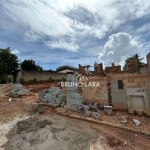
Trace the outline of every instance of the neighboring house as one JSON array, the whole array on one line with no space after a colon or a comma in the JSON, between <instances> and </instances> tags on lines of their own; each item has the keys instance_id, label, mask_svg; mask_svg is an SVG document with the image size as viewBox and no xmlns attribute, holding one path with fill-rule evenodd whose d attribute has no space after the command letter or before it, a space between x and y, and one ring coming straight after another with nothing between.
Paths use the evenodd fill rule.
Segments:
<instances>
[{"instance_id":1,"label":"neighboring house","mask_svg":"<svg viewBox=\"0 0 150 150\"><path fill-rule=\"evenodd\" d=\"M79 70L79 69L71 66L65 65L59 67L55 70L59 73L63 73L72 72L78 72Z\"/></svg>"}]
</instances>

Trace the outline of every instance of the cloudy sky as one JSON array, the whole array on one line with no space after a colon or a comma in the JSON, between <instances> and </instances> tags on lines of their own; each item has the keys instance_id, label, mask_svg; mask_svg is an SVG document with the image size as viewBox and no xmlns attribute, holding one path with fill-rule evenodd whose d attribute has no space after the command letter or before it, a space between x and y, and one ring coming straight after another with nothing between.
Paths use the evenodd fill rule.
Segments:
<instances>
[{"instance_id":1,"label":"cloudy sky","mask_svg":"<svg viewBox=\"0 0 150 150\"><path fill-rule=\"evenodd\" d=\"M70 65L78 68L78 64L85 65L92 65L96 62L99 63L103 62L105 66L109 66L113 62L118 65L118 63L122 65L125 58L129 57L137 53L141 56L145 56L150 50L150 0L106 0L102 1L98 0L0 0L0 48L10 47L22 62L25 59L32 59L39 65L46 69L55 69L61 65Z\"/></svg>"}]
</instances>

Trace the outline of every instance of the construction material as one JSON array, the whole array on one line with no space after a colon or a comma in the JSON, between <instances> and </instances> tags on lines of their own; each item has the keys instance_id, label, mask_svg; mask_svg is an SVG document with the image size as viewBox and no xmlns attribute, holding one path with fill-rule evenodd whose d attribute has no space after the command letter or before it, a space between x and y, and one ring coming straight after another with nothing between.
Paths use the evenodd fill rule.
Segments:
<instances>
[{"instance_id":1,"label":"construction material","mask_svg":"<svg viewBox=\"0 0 150 150\"><path fill-rule=\"evenodd\" d=\"M77 81L76 82L76 78L71 74L68 74L66 80L68 84L69 85L73 85L68 87L67 88L67 102L65 107L66 109L78 112L79 111L78 106L80 103L81 105L83 101L83 97L79 94L77 92L77 86L75 86Z\"/></svg>"},{"instance_id":2,"label":"construction material","mask_svg":"<svg viewBox=\"0 0 150 150\"><path fill-rule=\"evenodd\" d=\"M58 87L51 87L51 88L46 90L40 91L38 92L39 102L41 102L49 104L53 107L59 107L63 104L64 105L66 100L66 96L67 95L63 94L62 90Z\"/></svg>"},{"instance_id":3,"label":"construction material","mask_svg":"<svg viewBox=\"0 0 150 150\"><path fill-rule=\"evenodd\" d=\"M101 107L101 105L99 103L88 101L87 104L88 105L90 110L95 111L100 111Z\"/></svg>"},{"instance_id":4,"label":"construction material","mask_svg":"<svg viewBox=\"0 0 150 150\"><path fill-rule=\"evenodd\" d=\"M22 86L21 84L18 83L14 84L13 83L11 91L7 94L5 95L11 97L16 97L14 98L18 97L21 97L23 95L29 94L29 91Z\"/></svg>"},{"instance_id":5,"label":"construction material","mask_svg":"<svg viewBox=\"0 0 150 150\"><path fill-rule=\"evenodd\" d=\"M133 119L133 121L137 127L138 125L139 127L140 123L137 119Z\"/></svg>"},{"instance_id":6,"label":"construction material","mask_svg":"<svg viewBox=\"0 0 150 150\"><path fill-rule=\"evenodd\" d=\"M33 122L35 121L26 120L25 121L21 121L17 122L17 131L16 131L18 134L25 133L38 130L39 128L43 128L47 125L51 125L52 123L52 122L47 120L39 121Z\"/></svg>"},{"instance_id":7,"label":"construction material","mask_svg":"<svg viewBox=\"0 0 150 150\"><path fill-rule=\"evenodd\" d=\"M112 113L112 106L104 106L104 110L107 115L111 115Z\"/></svg>"},{"instance_id":8,"label":"construction material","mask_svg":"<svg viewBox=\"0 0 150 150\"><path fill-rule=\"evenodd\" d=\"M31 107L31 112L32 120L38 120L39 116L39 114L43 113L44 112L44 108L43 105L36 103L32 103L30 107Z\"/></svg>"},{"instance_id":9,"label":"construction material","mask_svg":"<svg viewBox=\"0 0 150 150\"><path fill-rule=\"evenodd\" d=\"M91 115L94 119L99 120L100 120L100 114L96 112L92 112Z\"/></svg>"}]
</instances>

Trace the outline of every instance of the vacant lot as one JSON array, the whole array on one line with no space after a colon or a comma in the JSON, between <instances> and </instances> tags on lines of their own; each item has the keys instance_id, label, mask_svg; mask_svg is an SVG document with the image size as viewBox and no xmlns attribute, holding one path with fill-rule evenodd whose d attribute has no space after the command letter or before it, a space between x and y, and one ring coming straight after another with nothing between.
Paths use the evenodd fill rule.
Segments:
<instances>
[{"instance_id":1,"label":"vacant lot","mask_svg":"<svg viewBox=\"0 0 150 150\"><path fill-rule=\"evenodd\" d=\"M137 150L150 149L150 137L147 135L138 134L120 129L106 126L84 121L66 117L58 114L55 108L45 106L45 112L40 116L38 121L46 120L51 122L51 124L34 128L36 123L36 121L31 121L30 114L30 105L32 102L36 102L38 98L37 93L38 90L50 88L51 84L40 84L36 85L29 85L25 87L32 91L30 95L19 98L13 98L10 102L8 97L6 97L1 92L0 107L0 132L1 134L0 139L0 143L4 149L15 150L24 150L26 149L31 150L40 149L44 150L48 149L63 150L112 150L128 150L133 149ZM136 119L140 120L141 124L138 129L143 129L150 132L150 124L149 118L144 117L132 116L125 112L116 112L111 116L107 116L101 111L102 120L113 123L119 123L120 120L118 119L117 114L126 115L130 120L136 117ZM17 121L26 120L28 117L30 131L18 133L17 130ZM134 126L132 122L128 121L129 122L125 125L130 127ZM72 113L71 111L67 113Z\"/></svg>"}]
</instances>

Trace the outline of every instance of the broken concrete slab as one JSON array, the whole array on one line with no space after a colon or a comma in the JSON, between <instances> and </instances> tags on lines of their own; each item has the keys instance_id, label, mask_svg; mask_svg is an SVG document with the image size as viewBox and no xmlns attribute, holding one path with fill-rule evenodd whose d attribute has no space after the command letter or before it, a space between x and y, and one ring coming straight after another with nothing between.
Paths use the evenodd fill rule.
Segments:
<instances>
[{"instance_id":1,"label":"broken concrete slab","mask_svg":"<svg viewBox=\"0 0 150 150\"><path fill-rule=\"evenodd\" d=\"M137 119L133 119L133 121L137 127L138 125L139 127L140 123Z\"/></svg>"}]
</instances>

